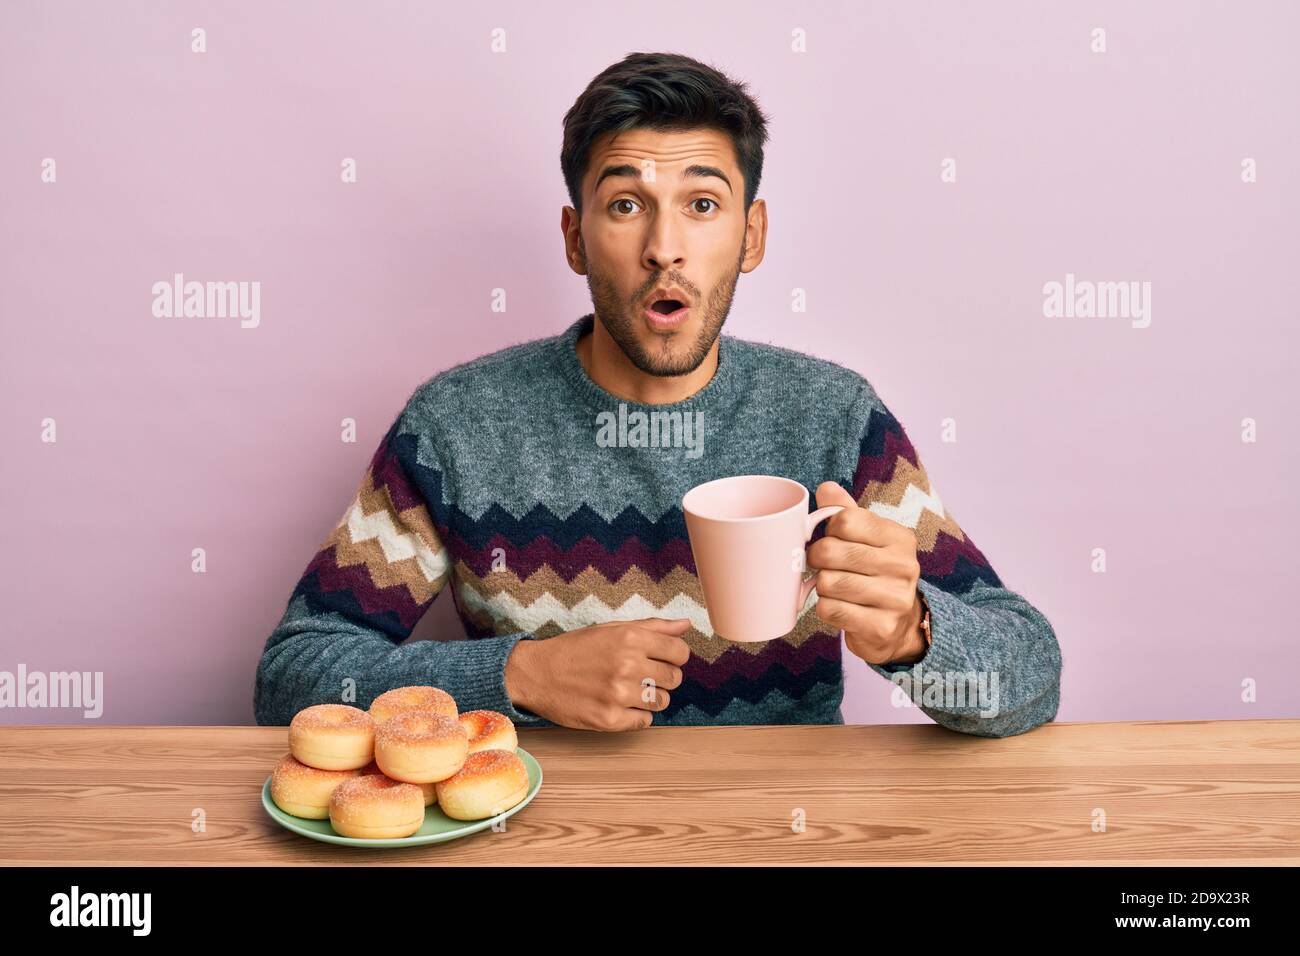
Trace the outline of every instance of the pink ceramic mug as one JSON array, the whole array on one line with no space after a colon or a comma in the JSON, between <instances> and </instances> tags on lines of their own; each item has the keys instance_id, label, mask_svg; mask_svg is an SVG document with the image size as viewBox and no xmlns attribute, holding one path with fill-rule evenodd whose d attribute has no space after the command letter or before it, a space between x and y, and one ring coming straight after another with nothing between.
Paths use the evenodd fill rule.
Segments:
<instances>
[{"instance_id":1,"label":"pink ceramic mug","mask_svg":"<svg viewBox=\"0 0 1300 956\"><path fill-rule=\"evenodd\" d=\"M817 525L843 509L836 505L808 513L809 493L801 483L777 476L748 475L718 479L694 487L683 496L682 505L692 551L711 624L716 634L734 642L768 641L790 633L814 585L814 577L804 580L805 548Z\"/></svg>"}]
</instances>

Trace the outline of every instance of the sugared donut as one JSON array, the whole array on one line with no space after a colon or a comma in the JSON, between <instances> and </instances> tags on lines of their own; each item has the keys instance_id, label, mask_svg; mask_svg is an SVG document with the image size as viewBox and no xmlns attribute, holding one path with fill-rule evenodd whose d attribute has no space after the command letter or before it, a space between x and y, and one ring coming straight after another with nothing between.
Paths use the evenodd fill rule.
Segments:
<instances>
[{"instance_id":1,"label":"sugared donut","mask_svg":"<svg viewBox=\"0 0 1300 956\"><path fill-rule=\"evenodd\" d=\"M445 691L433 686L407 686L390 690L376 697L368 710L377 725L399 713L415 710L431 711L453 718L458 717L458 709L454 698Z\"/></svg>"},{"instance_id":2,"label":"sugared donut","mask_svg":"<svg viewBox=\"0 0 1300 956\"><path fill-rule=\"evenodd\" d=\"M355 769L343 770L323 770L301 763L289 753L275 766L271 778L271 796L274 803L283 811L294 816L310 819L324 819L328 817L329 800L334 789L347 780L359 775L364 771Z\"/></svg>"},{"instance_id":3,"label":"sugared donut","mask_svg":"<svg viewBox=\"0 0 1300 956\"><path fill-rule=\"evenodd\" d=\"M329 770L360 769L373 758L374 721L366 711L351 706L339 704L321 704L305 708L297 713L292 720L289 729L289 746L294 757L301 762L315 768Z\"/></svg>"},{"instance_id":4,"label":"sugared donut","mask_svg":"<svg viewBox=\"0 0 1300 956\"><path fill-rule=\"evenodd\" d=\"M529 792L528 769L514 751L488 749L469 754L463 767L453 776L436 784L437 800L442 812L451 818L461 820L480 820L503 812L519 804Z\"/></svg>"},{"instance_id":5,"label":"sugared donut","mask_svg":"<svg viewBox=\"0 0 1300 956\"><path fill-rule=\"evenodd\" d=\"M410 836L419 830L424 820L425 806L420 787L392 780L381 774L358 775L340 784L331 794L328 811L331 826L339 835L361 838L393 838Z\"/></svg>"},{"instance_id":6,"label":"sugared donut","mask_svg":"<svg viewBox=\"0 0 1300 956\"><path fill-rule=\"evenodd\" d=\"M412 784L419 787L423 791L425 807L430 806L436 802L436 797L435 784L431 782L427 783ZM377 762L373 760L358 772L362 775L374 774L383 775L383 771L378 766Z\"/></svg>"},{"instance_id":7,"label":"sugared donut","mask_svg":"<svg viewBox=\"0 0 1300 956\"><path fill-rule=\"evenodd\" d=\"M498 749L514 752L518 746L517 734L513 722L505 715L491 710L473 710L460 715L459 721L466 729L469 739L469 749L471 753L481 750Z\"/></svg>"},{"instance_id":8,"label":"sugared donut","mask_svg":"<svg viewBox=\"0 0 1300 956\"><path fill-rule=\"evenodd\" d=\"M428 783L443 780L453 775L464 765L468 752L468 735L458 720L442 714L426 711L407 711L384 720L376 729L375 744L375 760L385 775L393 779L409 783Z\"/></svg>"}]
</instances>

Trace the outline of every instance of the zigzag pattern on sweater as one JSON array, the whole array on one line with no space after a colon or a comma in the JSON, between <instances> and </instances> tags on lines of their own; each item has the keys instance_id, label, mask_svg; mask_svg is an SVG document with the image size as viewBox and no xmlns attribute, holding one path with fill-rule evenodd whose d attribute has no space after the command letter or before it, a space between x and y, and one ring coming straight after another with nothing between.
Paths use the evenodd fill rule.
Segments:
<instances>
[{"instance_id":1,"label":"zigzag pattern on sweater","mask_svg":"<svg viewBox=\"0 0 1300 956\"><path fill-rule=\"evenodd\" d=\"M376 628L398 643L406 638L444 585L454 578L453 597L471 639L526 631L541 638L597 623L653 617L684 617L692 622L685 638L692 650L681 687L673 691L665 721L678 711L715 717L735 700L756 707L774 693L801 696L820 683L837 684L842 680L840 637L823 629L811 597L791 634L769 642L736 644L715 636L706 612L680 507L670 507L654 521L630 506L609 521L584 504L561 519L542 501L519 517L494 504L476 519L442 498L443 474L417 460L417 438L394 423L370 462L351 503L306 570L296 590L316 610L332 610ZM948 591L962 593L979 581L1001 586L988 562L944 507L899 422L884 408L872 410L849 489L860 505L916 531L922 576Z\"/></svg>"}]
</instances>

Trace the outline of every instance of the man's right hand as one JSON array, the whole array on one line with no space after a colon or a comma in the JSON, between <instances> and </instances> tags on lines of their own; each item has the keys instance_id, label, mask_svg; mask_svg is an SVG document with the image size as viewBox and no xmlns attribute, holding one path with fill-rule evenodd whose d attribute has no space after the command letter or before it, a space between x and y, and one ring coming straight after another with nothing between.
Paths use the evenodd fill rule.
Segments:
<instances>
[{"instance_id":1,"label":"man's right hand","mask_svg":"<svg viewBox=\"0 0 1300 956\"><path fill-rule=\"evenodd\" d=\"M544 640L525 639L517 642L506 663L505 685L512 702L559 725L579 729L615 732L650 727L654 711L662 711L670 702L667 690L680 686L683 666L690 657L689 646L681 637L691 625L687 619L650 619L614 621L569 631Z\"/></svg>"}]
</instances>

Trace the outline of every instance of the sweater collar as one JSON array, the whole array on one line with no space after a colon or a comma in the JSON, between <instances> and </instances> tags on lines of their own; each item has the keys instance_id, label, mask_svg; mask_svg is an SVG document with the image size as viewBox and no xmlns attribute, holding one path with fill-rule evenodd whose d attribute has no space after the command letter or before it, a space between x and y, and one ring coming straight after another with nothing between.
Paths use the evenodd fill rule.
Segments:
<instances>
[{"instance_id":1,"label":"sweater collar","mask_svg":"<svg viewBox=\"0 0 1300 956\"><path fill-rule=\"evenodd\" d=\"M594 327L594 313L588 313L577 320L556 338L558 361L562 374L580 396L592 407L608 409L621 403L632 409L646 411L667 411L693 409L716 406L732 397L737 386L738 372L733 338L724 334L719 335L718 366L712 378L700 389L683 400L664 404L647 404L620 397L609 392L593 380L583 366L576 352L576 344L579 338Z\"/></svg>"}]
</instances>

